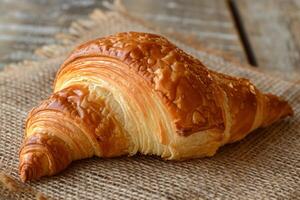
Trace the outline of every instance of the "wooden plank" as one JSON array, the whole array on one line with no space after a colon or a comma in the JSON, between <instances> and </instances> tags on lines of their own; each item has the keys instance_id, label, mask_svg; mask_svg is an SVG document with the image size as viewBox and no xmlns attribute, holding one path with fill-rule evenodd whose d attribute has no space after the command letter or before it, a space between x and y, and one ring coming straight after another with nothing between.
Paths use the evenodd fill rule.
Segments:
<instances>
[{"instance_id":1,"label":"wooden plank","mask_svg":"<svg viewBox=\"0 0 300 200\"><path fill-rule=\"evenodd\" d=\"M235 57L242 61L246 62L246 57L233 21L229 10L225 0L188 0L190 1L182 0L170 1L154 0L148 1L150 0L124 0L123 2L128 11L133 15L152 22L153 24L157 25L163 29L167 29L171 31L175 31L186 36L192 36L199 40L203 46L223 51L233 55Z\"/></svg>"},{"instance_id":2,"label":"wooden plank","mask_svg":"<svg viewBox=\"0 0 300 200\"><path fill-rule=\"evenodd\" d=\"M30 0L14 1L0 0L0 67L10 62L16 62L25 59L37 59L32 52L36 48L46 44L54 44L53 36L57 33L66 31L72 21L85 17L95 8L105 9L105 4L111 4L113 0L103 0L99 1L91 0L60 0L42 1ZM166 1L158 0L124 0L123 2L128 9L128 11L136 16L153 22L164 29L168 28L181 33L187 36L193 35L202 42L203 45L212 48L225 51L244 61L245 56L227 8L224 0L170 0Z\"/></svg>"},{"instance_id":3,"label":"wooden plank","mask_svg":"<svg viewBox=\"0 0 300 200\"><path fill-rule=\"evenodd\" d=\"M35 49L46 44L53 44L55 41L53 36L57 33L66 31L72 21L85 17L94 9L98 7L103 8L102 1L88 0L83 1L79 0L60 0L42 1L30 0L14 1L0 0L0 68L10 62L17 62L26 59L35 59L37 58L33 53Z\"/></svg>"},{"instance_id":4,"label":"wooden plank","mask_svg":"<svg viewBox=\"0 0 300 200\"><path fill-rule=\"evenodd\" d=\"M255 56L260 67L273 73L279 74L288 79L297 79L297 73L300 73L300 0L266 0L262 1L244 0L235 1L239 10L252 47L255 53Z\"/></svg>"}]
</instances>

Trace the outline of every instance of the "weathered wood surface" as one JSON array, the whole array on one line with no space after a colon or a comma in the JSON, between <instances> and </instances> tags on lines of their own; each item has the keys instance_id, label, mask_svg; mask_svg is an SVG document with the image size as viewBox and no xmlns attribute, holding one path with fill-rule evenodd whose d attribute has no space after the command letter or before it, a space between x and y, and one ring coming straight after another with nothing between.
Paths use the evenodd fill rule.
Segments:
<instances>
[{"instance_id":1,"label":"weathered wood surface","mask_svg":"<svg viewBox=\"0 0 300 200\"><path fill-rule=\"evenodd\" d=\"M246 61L245 54L233 21L231 17L230 11L225 0L179 0L173 1L151 0L124 0L124 4L128 11L133 15L154 23L163 29L168 29L172 31L178 32L186 36L193 36L203 44L201 45L214 49L222 50L222 51L227 52L242 61Z\"/></svg>"},{"instance_id":2,"label":"weathered wood surface","mask_svg":"<svg viewBox=\"0 0 300 200\"><path fill-rule=\"evenodd\" d=\"M35 0L0 0L0 67L8 63L20 61L24 59L37 59L33 53L34 49L46 44L52 44L55 42L53 38L55 34L66 31L71 22L79 18L85 17L89 13L96 7L102 6L101 1L89 0L82 1L80 0L53 0L49 1Z\"/></svg>"},{"instance_id":3,"label":"weathered wood surface","mask_svg":"<svg viewBox=\"0 0 300 200\"><path fill-rule=\"evenodd\" d=\"M236 2L242 18L244 26L248 34L249 39L255 54L259 67L268 70L275 71L278 75L279 73L287 79L291 78L293 79L297 79L297 73L300 73L300 0L265 0L261 1L245 0L237 0ZM295 72L296 73L291 75L291 72ZM300 78L299 74L298 81Z\"/></svg>"},{"instance_id":4,"label":"weathered wood surface","mask_svg":"<svg viewBox=\"0 0 300 200\"><path fill-rule=\"evenodd\" d=\"M34 49L45 44L52 44L56 41L52 38L57 33L66 31L72 21L84 17L94 9L99 8L106 9L112 0L107 1L101 0L55 0L48 1L38 0L24 0L20 1L0 0L0 67L8 63L13 62L20 61L24 59L36 59L33 53ZM166 1L158 0L124 0L123 2L130 13L138 17L149 20L162 27L172 29L187 36L192 35L201 40L203 45L228 52L242 60L245 58L243 50L240 43L228 10L224 0L170 0Z\"/></svg>"},{"instance_id":5,"label":"weathered wood surface","mask_svg":"<svg viewBox=\"0 0 300 200\"><path fill-rule=\"evenodd\" d=\"M114 0L53 0L49 1L39 0L24 0L20 1L0 0L0 67L8 63L20 61L24 59L36 59L33 50L46 44L52 44L56 41L53 38L55 34L66 31L72 21L86 17L94 8L108 9ZM300 72L300 0L266 0L262 1L242 0L232 0L235 1L258 64L259 68L265 69L283 76L287 79L299 79L297 77ZM224 51L233 55L246 63L246 56L232 17L231 12L227 4L228 0L123 0L123 3L129 12L133 15L151 22L159 27L181 33L187 37L191 36L197 38L203 46Z\"/></svg>"}]
</instances>

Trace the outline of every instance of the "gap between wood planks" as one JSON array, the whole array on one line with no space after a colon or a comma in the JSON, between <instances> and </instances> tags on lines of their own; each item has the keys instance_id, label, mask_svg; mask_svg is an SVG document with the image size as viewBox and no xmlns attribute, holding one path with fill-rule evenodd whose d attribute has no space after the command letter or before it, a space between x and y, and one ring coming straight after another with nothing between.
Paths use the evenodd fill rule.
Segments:
<instances>
[{"instance_id":1,"label":"gap between wood planks","mask_svg":"<svg viewBox=\"0 0 300 200\"><path fill-rule=\"evenodd\" d=\"M236 0L226 0L227 3L235 25L239 36L245 52L247 59L248 63L255 67L258 67L257 61L252 47L250 42L246 31L245 30L242 19L236 4Z\"/></svg>"}]
</instances>

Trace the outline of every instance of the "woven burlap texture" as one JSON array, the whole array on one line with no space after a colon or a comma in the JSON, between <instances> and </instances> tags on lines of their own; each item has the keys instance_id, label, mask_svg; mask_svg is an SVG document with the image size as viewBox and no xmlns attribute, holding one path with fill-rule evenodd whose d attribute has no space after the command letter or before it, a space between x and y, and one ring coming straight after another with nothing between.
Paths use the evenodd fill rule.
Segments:
<instances>
[{"instance_id":1,"label":"woven burlap texture","mask_svg":"<svg viewBox=\"0 0 300 200\"><path fill-rule=\"evenodd\" d=\"M267 128L255 131L240 142L228 145L220 149L214 157L181 162L165 161L157 157L139 155L131 157L123 157L111 159L92 158L75 162L66 170L57 176L43 178L39 181L23 184L19 183L18 172L18 152L22 141L24 130L24 121L27 115L28 111L51 93L53 81L57 70L69 51L78 43L93 38L124 31L139 31L154 32L138 22L119 13L115 12L104 13L96 10L88 19L74 23L70 29L70 33L59 35L60 44L42 48L36 52L50 58L33 62L25 62L8 67L5 71L0 74L0 170L14 180L15 189L2 186L0 199L33 199L38 191L52 199L296 199L300 197L300 86L280 80L224 60L222 57L192 48L176 40L172 40L178 46L200 59L212 69L222 72L251 79L262 90L280 95L290 102L295 112L293 117L275 124Z\"/></svg>"}]
</instances>

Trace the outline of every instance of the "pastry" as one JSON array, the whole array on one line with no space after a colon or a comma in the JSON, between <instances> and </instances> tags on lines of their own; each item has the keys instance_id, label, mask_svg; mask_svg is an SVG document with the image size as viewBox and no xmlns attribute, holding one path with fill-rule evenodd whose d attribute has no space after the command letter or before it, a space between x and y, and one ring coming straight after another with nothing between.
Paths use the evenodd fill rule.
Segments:
<instances>
[{"instance_id":1,"label":"pastry","mask_svg":"<svg viewBox=\"0 0 300 200\"><path fill-rule=\"evenodd\" d=\"M58 173L66 168L72 161L96 156L106 158L124 155L133 155L137 153L156 155L166 159L177 160L196 158L214 155L219 147L239 140L258 127L265 127L287 116L291 116L293 111L287 102L272 94L265 94L260 91L247 79L233 77L210 70L199 60L187 54L163 37L157 35L145 33L130 32L121 33L87 42L77 47L65 61L58 72L55 80L53 94L30 112L26 124L25 136L19 155L19 172L22 181L37 179L43 176L50 176Z\"/></svg>"}]
</instances>

